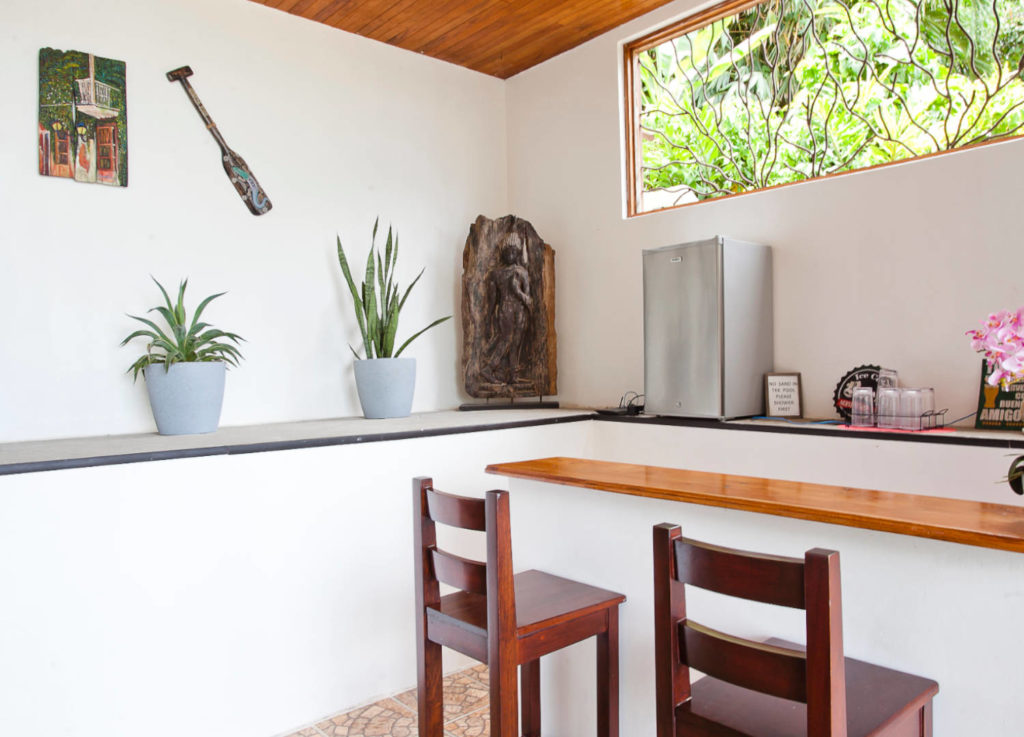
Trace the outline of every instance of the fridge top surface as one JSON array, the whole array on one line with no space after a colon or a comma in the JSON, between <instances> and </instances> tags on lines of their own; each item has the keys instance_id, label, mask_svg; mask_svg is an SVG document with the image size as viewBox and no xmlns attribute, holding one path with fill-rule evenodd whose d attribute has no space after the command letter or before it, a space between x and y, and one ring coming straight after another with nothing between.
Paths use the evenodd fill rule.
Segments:
<instances>
[{"instance_id":1,"label":"fridge top surface","mask_svg":"<svg viewBox=\"0 0 1024 737\"><path fill-rule=\"evenodd\" d=\"M763 248L768 248L767 244L756 243L719 235L704 239L688 242L676 244L672 244L648 249L643 249L643 254L651 254L659 252L691 247L705 247L715 245L734 244L744 246Z\"/></svg>"}]
</instances>

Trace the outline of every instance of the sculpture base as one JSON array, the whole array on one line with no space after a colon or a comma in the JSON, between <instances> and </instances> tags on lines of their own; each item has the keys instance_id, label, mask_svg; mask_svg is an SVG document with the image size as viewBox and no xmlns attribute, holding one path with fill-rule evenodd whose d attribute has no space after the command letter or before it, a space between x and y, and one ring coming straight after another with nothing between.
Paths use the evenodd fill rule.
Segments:
<instances>
[{"instance_id":1,"label":"sculpture base","mask_svg":"<svg viewBox=\"0 0 1024 737\"><path fill-rule=\"evenodd\" d=\"M470 403L459 405L459 411L492 410L549 409L555 409L559 408L559 401L544 401L540 398L536 401L532 401L526 398L518 400L501 398L493 402L488 401L484 403Z\"/></svg>"}]
</instances>

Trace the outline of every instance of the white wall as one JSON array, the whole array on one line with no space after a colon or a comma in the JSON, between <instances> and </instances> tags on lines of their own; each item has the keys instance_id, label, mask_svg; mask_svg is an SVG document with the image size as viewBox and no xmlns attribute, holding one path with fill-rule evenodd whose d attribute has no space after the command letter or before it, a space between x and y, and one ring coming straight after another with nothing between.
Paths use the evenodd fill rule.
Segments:
<instances>
[{"instance_id":1,"label":"white wall","mask_svg":"<svg viewBox=\"0 0 1024 737\"><path fill-rule=\"evenodd\" d=\"M641 250L723 234L774 246L776 370L803 372L805 406L812 416L833 416L831 394L842 373L861 363L877 363L898 369L905 384L935 386L939 407L951 407L951 420L976 409L980 361L963 334L993 310L1018 307L1023 301L1024 249L1020 248L1020 203L1024 194L1024 142L1018 141L874 171L850 175L624 220L623 203L620 43L695 7L692 1L671 4L508 80L509 192L511 211L529 219L558 252L560 395L569 402L602 406L615 403L625 391L643 389Z\"/></svg>"},{"instance_id":2,"label":"white wall","mask_svg":"<svg viewBox=\"0 0 1024 737\"><path fill-rule=\"evenodd\" d=\"M223 425L358 414L347 343L358 339L333 253L335 232L361 256L376 214L398 226L403 238L402 274L407 281L423 265L428 271L409 302L404 334L437 316L457 312L461 249L468 224L478 214L514 212L531 220L557 251L561 397L566 404L605 405L643 384L640 250L721 233L773 244L776 270L776 369L802 371L809 414L830 416L831 393L840 374L862 361L899 368L905 383L931 385L954 418L974 410L979 361L962 334L990 311L1020 303L1024 256L1017 235L1024 141L623 220L619 42L690 8L679 1L504 82L290 16L244 0L145 0L138 3L7 0L0 9L0 83L5 92L0 127L0 304L7 315L0 373L0 441L152 430L143 384L133 386L123 371L137 353L116 344L134 325L123 313L142 311L157 301L149 273L169 284L188 274L194 299L225 288L230 293L211 307L210 319L247 337L245 364L229 375ZM123 190L38 176L34 140L38 50L42 45L91 51L128 62L130 186ZM166 82L164 72L187 62L197 71L193 82L231 145L247 159L276 205L259 219L246 212L221 171L216 148L179 86ZM410 352L419 359L417 412L459 403L457 319L422 337Z\"/></svg>"},{"instance_id":3,"label":"white wall","mask_svg":"<svg viewBox=\"0 0 1024 737\"><path fill-rule=\"evenodd\" d=\"M474 497L491 488L507 488L507 480L483 474L486 463L558 454L587 455L588 423L567 424L335 447L155 462L3 477L0 490L0 734L30 737L122 737L144 731L148 737L271 737L356 705L415 686L411 477L431 475L439 488ZM446 652L446 667L466 666L467 660ZM474 554L483 556L482 539Z\"/></svg>"},{"instance_id":4,"label":"white wall","mask_svg":"<svg viewBox=\"0 0 1024 737\"><path fill-rule=\"evenodd\" d=\"M377 443L144 463L7 476L0 481L0 735L95 737L132 734L143 724L152 737L269 737L415 684L410 478L431 474L439 488L472 496L509 481L482 473L488 463L567 455L1015 503L1015 496L996 482L1006 463L1005 450L599 422L574 423ZM721 543L795 555L814 545L839 549L843 556L849 653L931 676L942 682L942 732L947 737L971 733L956 727L959 716L986 712L992 737L1014 733L994 726L1024 715L1012 705L1021 687L1021 649L1011 635L1020 619L1022 555L877 532L538 484L513 484L512 505L515 570L536 567L627 593L629 600L622 610L622 724L630 737L652 734L653 694L648 550L651 524L671 520ZM593 645L585 643L545 660L545 725L552 737L592 734ZM947 649L949 633L964 633L971 622L974 647ZM459 537L454 550L482 558L482 541ZM769 635L744 619L740 635ZM449 651L445 664L452 669L467 662ZM980 710L965 707L976 697L984 700Z\"/></svg>"},{"instance_id":5,"label":"white wall","mask_svg":"<svg viewBox=\"0 0 1024 737\"><path fill-rule=\"evenodd\" d=\"M216 291L229 290L207 313L212 322L247 338L243 367L229 373L222 423L228 425L359 414L346 341L357 342L357 329L335 256L335 233L340 234L351 258L362 263L375 215L399 228L403 251L398 274L407 284L423 266L427 272L410 297L399 338L458 308L461 251L469 225L478 214L506 215L505 93L502 81L288 15L245 0L96 0L92 2L5 0L0 6L0 224L0 307L5 315L0 382L0 441L146 431L154 428L141 380L135 387L123 372L143 348L117 348L134 326L124 313L140 314L160 298L149 274L171 287L188 275L193 302ZM81 50L127 62L129 187L121 189L38 176L35 143L39 47ZM223 174L218 149L178 84L168 83L164 73L186 63L196 72L191 81L231 147L245 158L272 199L274 210L260 218L250 215ZM459 403L456 320L421 337L407 352L419 360L415 411L448 407Z\"/></svg>"},{"instance_id":6,"label":"white wall","mask_svg":"<svg viewBox=\"0 0 1024 737\"><path fill-rule=\"evenodd\" d=\"M189 274L195 297L228 289L209 317L247 337L246 362L229 376L224 425L357 414L347 342L356 336L333 253L335 233L362 250L377 212L403 233L405 279L425 265L428 273L410 301L405 331L457 308L461 246L472 218L512 211L531 220L557 251L561 392L566 400L606 405L642 383L639 250L720 232L776 246L777 368L801 370L809 411L823 415L837 376L861 360L898 367L908 383L932 383L957 415L973 409L978 362L961 334L989 310L1017 305L1024 255L1015 245L1024 144L1016 143L624 221L621 216L618 41L686 8L676 3L504 83L273 11L245 0L142 0L134 3L7 0L0 7L0 304L5 314L0 384L0 441L152 430L144 392L122 373L135 354L116 345L133 326L124 315L155 303L149 272L168 283ZM0 487L0 710L3 733L105 735L145 730L156 735L269 735L413 683L407 478L426 471L463 494L502 483L480 474L487 462L555 454L622 454L670 466L684 443L695 462L771 468L820 481L821 456L777 439L647 431L606 426L604 441L574 422L563 426L359 446L175 461L7 477ZM43 46L90 51L128 62L130 186L123 190L38 177L34 141L38 49ZM649 514L601 504L602 496L556 496L546 488L514 506L518 567L540 564L629 592L635 621L645 624L645 575L631 555L607 563L558 548L576 539L564 529L619 530L638 551L645 547ZM972 599L991 602L978 628L996 638L1013 631L1017 588L992 586L1019 578L1019 561L1010 554L900 538L898 555L951 574L941 588L922 592L895 633L914 643L912 625L957 599L965 622ZM855 454L868 485L909 491L993 483L1006 460L993 454L888 452ZM890 561L869 549L894 537L757 516L755 543L826 544L843 549L848 589L867 591L865 571L888 570ZM247 159L276 205L264 218L250 216L222 175L216 149L181 90L162 75L182 63L193 66L195 86L231 145ZM901 643L887 655L864 633L875 621L852 614L851 653L875 655L940 678L956 704L970 685L945 674L991 672L997 694L1020 691L1010 662L935 664ZM418 341L418 411L459 401L455 320ZM649 647L635 628L623 640L624 718L649 719L645 677ZM749 529L742 513L706 509L709 534ZM893 272L918 261L923 273L897 291ZM996 645L974 651L985 658L1020 655ZM381 562L370 574L361 565L373 552Z\"/></svg>"}]
</instances>

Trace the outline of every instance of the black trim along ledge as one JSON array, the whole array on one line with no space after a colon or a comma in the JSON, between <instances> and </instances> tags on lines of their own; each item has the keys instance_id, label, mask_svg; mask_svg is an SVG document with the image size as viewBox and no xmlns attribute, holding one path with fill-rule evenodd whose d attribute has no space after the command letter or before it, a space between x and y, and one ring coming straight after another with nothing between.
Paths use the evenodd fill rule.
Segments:
<instances>
[{"instance_id":1,"label":"black trim along ledge","mask_svg":"<svg viewBox=\"0 0 1024 737\"><path fill-rule=\"evenodd\" d=\"M738 420L722 421L714 419L704 419L646 415L633 416L615 415L597 415L593 418L602 421L744 431L825 436L878 441L889 441L1001 448L1011 450L1024 450L1024 434L1011 431L976 431L968 429L955 429L950 432L905 432L854 430L842 425L826 425L800 421L790 422L779 420Z\"/></svg>"},{"instance_id":2,"label":"black trim along ledge","mask_svg":"<svg viewBox=\"0 0 1024 737\"><path fill-rule=\"evenodd\" d=\"M328 433L274 440L225 442L225 437L217 444L205 445L201 442L191 447L156 447L130 452L88 453L63 457L58 451L62 445L71 443L104 444L110 446L142 439L159 446L160 435L126 436L0 444L0 476L48 471L198 457L255 453L432 437L594 420L640 425L655 425L722 430L813 435L865 440L925 443L1024 450L1024 434L985 432L962 430L946 433L898 433L851 430L841 427L752 420L725 421L641 415L637 416L596 415L586 408L572 411L561 410L556 416L539 409L537 418L449 425L364 433L360 432ZM16 447L35 445L33 453L17 453ZM9 460L19 455L37 456L33 459ZM271 428L282 426L267 425L268 435L273 435ZM39 448L51 449L51 453L40 453Z\"/></svg>"}]
</instances>

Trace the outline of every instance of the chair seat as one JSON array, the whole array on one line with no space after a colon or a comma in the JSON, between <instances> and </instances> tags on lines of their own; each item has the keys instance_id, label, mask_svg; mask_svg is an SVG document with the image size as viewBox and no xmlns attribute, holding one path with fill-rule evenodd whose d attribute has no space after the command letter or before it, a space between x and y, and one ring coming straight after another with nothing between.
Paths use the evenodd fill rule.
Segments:
<instances>
[{"instance_id":1,"label":"chair seat","mask_svg":"<svg viewBox=\"0 0 1024 737\"><path fill-rule=\"evenodd\" d=\"M678 736L702 734L692 730L704 727L707 731L703 733L717 737L800 737L807 734L806 705L753 691L706 676L692 684L690 700L676 708ZM845 662L846 681L848 737L867 737L875 734L883 726L893 728L902 721L906 721L905 728L885 733L910 737L916 737L921 734L916 721L918 712L938 691L938 684L932 680L846 657ZM792 648L800 646L773 638L767 643Z\"/></svg>"},{"instance_id":2,"label":"chair seat","mask_svg":"<svg viewBox=\"0 0 1024 737\"><path fill-rule=\"evenodd\" d=\"M515 575L514 580L517 620L517 635L521 637L558 624L569 616L576 618L617 605L626 599L624 595L536 570L531 570ZM458 621L482 634L486 633L487 618L486 597L462 591L441 597L439 613Z\"/></svg>"}]
</instances>

